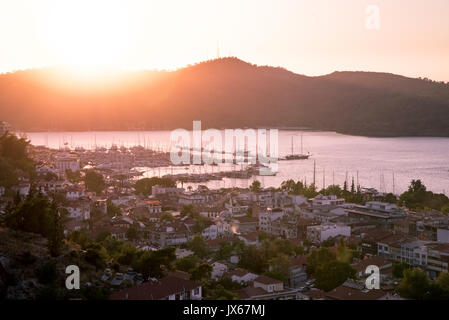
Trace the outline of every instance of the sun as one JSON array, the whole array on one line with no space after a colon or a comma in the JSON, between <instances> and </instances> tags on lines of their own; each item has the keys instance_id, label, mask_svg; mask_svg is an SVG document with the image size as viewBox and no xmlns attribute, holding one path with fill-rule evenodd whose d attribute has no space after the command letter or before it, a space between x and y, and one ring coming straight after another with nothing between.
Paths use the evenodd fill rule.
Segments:
<instances>
[{"instance_id":1,"label":"sun","mask_svg":"<svg viewBox=\"0 0 449 320\"><path fill-rule=\"evenodd\" d=\"M58 64L68 67L86 70L92 69L115 68L123 66L131 49L131 32L130 28L131 20L125 7L119 1L109 0L58 0L46 10L44 26L41 30L41 36L45 43L46 48L52 55Z\"/></svg>"}]
</instances>

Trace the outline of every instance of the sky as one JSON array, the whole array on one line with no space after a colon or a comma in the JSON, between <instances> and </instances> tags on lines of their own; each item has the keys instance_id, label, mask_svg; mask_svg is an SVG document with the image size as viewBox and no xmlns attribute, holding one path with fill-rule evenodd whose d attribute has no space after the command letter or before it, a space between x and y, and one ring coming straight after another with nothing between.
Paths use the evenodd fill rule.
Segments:
<instances>
[{"instance_id":1,"label":"sky","mask_svg":"<svg viewBox=\"0 0 449 320\"><path fill-rule=\"evenodd\" d=\"M219 56L235 56L243 60L260 65L280 66L297 73L314 76L345 70L355 70L389 72L414 77L425 77L440 81L449 81L449 0L198 0L25 0L0 0L0 72L48 66L67 66L77 68L174 69Z\"/></svg>"}]
</instances>

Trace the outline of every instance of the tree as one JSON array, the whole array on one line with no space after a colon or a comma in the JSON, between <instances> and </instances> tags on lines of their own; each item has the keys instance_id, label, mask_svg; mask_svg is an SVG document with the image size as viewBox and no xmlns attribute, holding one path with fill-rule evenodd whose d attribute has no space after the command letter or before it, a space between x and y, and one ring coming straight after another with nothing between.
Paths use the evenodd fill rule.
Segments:
<instances>
[{"instance_id":1,"label":"tree","mask_svg":"<svg viewBox=\"0 0 449 320\"><path fill-rule=\"evenodd\" d=\"M300 181L295 182L293 179L289 179L289 180L282 182L281 186L281 190L286 191L290 194L299 195L303 192L304 188L304 186L302 182Z\"/></svg>"},{"instance_id":2,"label":"tree","mask_svg":"<svg viewBox=\"0 0 449 320\"><path fill-rule=\"evenodd\" d=\"M309 198L314 198L318 193L315 184L312 183L312 184L307 187L304 188L303 193L304 197Z\"/></svg>"},{"instance_id":3,"label":"tree","mask_svg":"<svg viewBox=\"0 0 449 320\"><path fill-rule=\"evenodd\" d=\"M50 254L54 257L59 256L61 252L63 247L64 235L64 228L62 222L63 217L61 215L61 211L58 210L57 206L54 200L51 205L50 217L52 225L52 229L50 232L48 239L48 243Z\"/></svg>"},{"instance_id":4,"label":"tree","mask_svg":"<svg viewBox=\"0 0 449 320\"><path fill-rule=\"evenodd\" d=\"M140 257L136 263L134 269L139 272L142 273L145 278L150 277L160 278L166 275L168 271L173 270L173 266L176 259L175 251L175 247L167 247L157 251L149 252L146 251L141 254Z\"/></svg>"},{"instance_id":5,"label":"tree","mask_svg":"<svg viewBox=\"0 0 449 320\"><path fill-rule=\"evenodd\" d=\"M239 255L239 266L248 270L254 273L262 273L268 268L268 263L264 257L258 249L255 246L251 245L249 246L245 246L240 250Z\"/></svg>"},{"instance_id":6,"label":"tree","mask_svg":"<svg viewBox=\"0 0 449 320\"><path fill-rule=\"evenodd\" d=\"M313 275L314 275L317 268L321 265L323 265L335 260L335 256L334 255L329 249L325 247L320 247L322 248L312 250L309 254L307 258L307 273Z\"/></svg>"},{"instance_id":7,"label":"tree","mask_svg":"<svg viewBox=\"0 0 449 320\"><path fill-rule=\"evenodd\" d=\"M107 258L108 258L106 249L96 242L95 244L88 245L90 246L86 249L85 260L89 263L93 265L98 269L103 269L106 265Z\"/></svg>"},{"instance_id":8,"label":"tree","mask_svg":"<svg viewBox=\"0 0 449 320\"><path fill-rule=\"evenodd\" d=\"M28 157L27 147L31 144L25 137L20 138L13 134L7 132L0 136L0 186L4 186L8 188L18 183L18 171L25 173L28 177L33 178L35 175L35 170L34 161Z\"/></svg>"},{"instance_id":9,"label":"tree","mask_svg":"<svg viewBox=\"0 0 449 320\"><path fill-rule=\"evenodd\" d=\"M330 185L325 189L321 190L320 194L321 193L324 195L334 195L338 197L341 197L343 192L339 185Z\"/></svg>"},{"instance_id":10,"label":"tree","mask_svg":"<svg viewBox=\"0 0 449 320\"><path fill-rule=\"evenodd\" d=\"M419 300L423 299L428 292L430 288L430 283L428 278L426 272L418 268L408 269L404 271L404 275L402 280L397 289L398 294L405 298Z\"/></svg>"},{"instance_id":11,"label":"tree","mask_svg":"<svg viewBox=\"0 0 449 320\"><path fill-rule=\"evenodd\" d=\"M103 175L93 170L88 170L85 175L84 179L86 186L87 190L100 194L106 187L106 184L104 180Z\"/></svg>"},{"instance_id":12,"label":"tree","mask_svg":"<svg viewBox=\"0 0 449 320\"><path fill-rule=\"evenodd\" d=\"M20 201L19 203L10 209L5 218L6 225L12 229L27 232L36 233L48 238L53 234L55 226L55 213L56 209L48 197L32 188L24 201Z\"/></svg>"},{"instance_id":13,"label":"tree","mask_svg":"<svg viewBox=\"0 0 449 320\"><path fill-rule=\"evenodd\" d=\"M141 194L147 196L152 194L152 187L157 185L165 187L176 187L176 183L172 179L168 178L150 177L152 178L144 178L137 181L134 186L136 191L136 194Z\"/></svg>"},{"instance_id":14,"label":"tree","mask_svg":"<svg viewBox=\"0 0 449 320\"><path fill-rule=\"evenodd\" d=\"M219 244L219 248L215 255L216 260L229 260L232 255L234 248L234 247L231 243L227 242L223 242Z\"/></svg>"},{"instance_id":15,"label":"tree","mask_svg":"<svg viewBox=\"0 0 449 320\"><path fill-rule=\"evenodd\" d=\"M107 215L114 217L114 216L118 216L122 213L121 212L120 208L115 205L114 204L112 201L108 200L107 203Z\"/></svg>"},{"instance_id":16,"label":"tree","mask_svg":"<svg viewBox=\"0 0 449 320\"><path fill-rule=\"evenodd\" d=\"M401 262L399 263L395 263L393 266L392 273L395 278L403 278L404 272L404 271L412 268L412 266L405 262Z\"/></svg>"},{"instance_id":17,"label":"tree","mask_svg":"<svg viewBox=\"0 0 449 320\"><path fill-rule=\"evenodd\" d=\"M199 213L197 209L194 205L190 204L186 205L183 205L180 212L182 216L188 216L192 218L195 218L199 216Z\"/></svg>"},{"instance_id":18,"label":"tree","mask_svg":"<svg viewBox=\"0 0 449 320\"><path fill-rule=\"evenodd\" d=\"M352 250L346 246L342 238L341 238L338 245L337 250L337 257L336 257L338 261L347 263L351 263L353 259L353 250Z\"/></svg>"},{"instance_id":19,"label":"tree","mask_svg":"<svg viewBox=\"0 0 449 320\"><path fill-rule=\"evenodd\" d=\"M45 285L56 282L58 278L58 273L56 261L52 259L49 260L42 263L36 268L34 272L37 278L40 283Z\"/></svg>"},{"instance_id":20,"label":"tree","mask_svg":"<svg viewBox=\"0 0 449 320\"><path fill-rule=\"evenodd\" d=\"M202 258L206 257L209 253L209 249L203 238L202 238L199 234L195 235L193 239L187 244L188 248L194 252L197 257Z\"/></svg>"},{"instance_id":21,"label":"tree","mask_svg":"<svg viewBox=\"0 0 449 320\"><path fill-rule=\"evenodd\" d=\"M66 171L66 176L69 181L73 183L77 183L82 181L83 179L80 171L77 171L73 172L73 171L69 169L67 170Z\"/></svg>"},{"instance_id":22,"label":"tree","mask_svg":"<svg viewBox=\"0 0 449 320\"><path fill-rule=\"evenodd\" d=\"M384 203L385 202L394 204L398 202L397 196L392 193L390 193L386 194L383 198Z\"/></svg>"},{"instance_id":23,"label":"tree","mask_svg":"<svg viewBox=\"0 0 449 320\"><path fill-rule=\"evenodd\" d=\"M436 281L437 284L445 291L449 292L449 273L445 272L441 272Z\"/></svg>"},{"instance_id":24,"label":"tree","mask_svg":"<svg viewBox=\"0 0 449 320\"><path fill-rule=\"evenodd\" d=\"M319 265L316 269L315 274L315 286L319 289L326 291L326 292L332 290L341 285L349 278L355 278L356 270L349 264L344 262L336 261L332 261L327 263Z\"/></svg>"},{"instance_id":25,"label":"tree","mask_svg":"<svg viewBox=\"0 0 449 320\"><path fill-rule=\"evenodd\" d=\"M191 280L198 281L208 280L210 278L212 270L212 266L206 263L201 263L200 265L192 270L191 271Z\"/></svg>"},{"instance_id":26,"label":"tree","mask_svg":"<svg viewBox=\"0 0 449 320\"><path fill-rule=\"evenodd\" d=\"M249 189L253 192L258 192L262 190L260 181L256 180L254 180L250 186Z\"/></svg>"},{"instance_id":27,"label":"tree","mask_svg":"<svg viewBox=\"0 0 449 320\"><path fill-rule=\"evenodd\" d=\"M266 272L266 275L273 278L283 281L285 283L287 283L290 276L290 272L291 262L290 258L286 255L285 254L281 254L273 258L269 261L270 267L270 271Z\"/></svg>"},{"instance_id":28,"label":"tree","mask_svg":"<svg viewBox=\"0 0 449 320\"><path fill-rule=\"evenodd\" d=\"M176 261L176 269L179 270L183 271L188 272L190 273L197 265L199 260L197 256L193 255L189 255Z\"/></svg>"},{"instance_id":29,"label":"tree","mask_svg":"<svg viewBox=\"0 0 449 320\"><path fill-rule=\"evenodd\" d=\"M140 236L140 232L139 231L135 226L130 226L126 232L126 238L129 240L138 240Z\"/></svg>"}]
</instances>

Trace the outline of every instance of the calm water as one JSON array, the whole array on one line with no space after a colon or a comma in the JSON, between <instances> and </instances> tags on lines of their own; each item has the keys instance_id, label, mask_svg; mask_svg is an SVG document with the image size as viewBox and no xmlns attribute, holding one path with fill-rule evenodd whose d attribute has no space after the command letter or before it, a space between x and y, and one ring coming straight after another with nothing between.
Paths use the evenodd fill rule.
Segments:
<instances>
[{"instance_id":1,"label":"calm water","mask_svg":"<svg viewBox=\"0 0 449 320\"><path fill-rule=\"evenodd\" d=\"M449 194L449 138L372 138L343 135L331 132L295 131L279 131L279 153L281 157L291 152L291 140L294 136L295 153L300 153L300 138L303 134L303 144L304 152L309 152L313 155L309 160L286 161L280 161L277 176L254 177L266 187L271 186L278 187L282 181L289 179L312 181L313 177L313 164L316 160L316 184L320 187L334 183L342 185L347 175L350 182L353 176L357 182L357 172L360 185L364 187L374 187L383 191L389 192L393 191L393 173L396 193L404 191L412 179L420 178L431 191ZM43 145L53 148L57 148L65 146L91 148L97 146L109 147L113 144L119 146L123 145L127 147L138 145L168 150L170 131L153 131L145 132L35 132L26 134L34 145ZM193 166L187 169L178 167L173 168L147 169L146 176L185 172L212 172L224 168L208 166L203 167ZM205 184L212 188L228 187L232 186L247 187L254 180L230 179L225 179L221 181L211 181ZM227 170L231 170L233 165L227 165Z\"/></svg>"}]
</instances>

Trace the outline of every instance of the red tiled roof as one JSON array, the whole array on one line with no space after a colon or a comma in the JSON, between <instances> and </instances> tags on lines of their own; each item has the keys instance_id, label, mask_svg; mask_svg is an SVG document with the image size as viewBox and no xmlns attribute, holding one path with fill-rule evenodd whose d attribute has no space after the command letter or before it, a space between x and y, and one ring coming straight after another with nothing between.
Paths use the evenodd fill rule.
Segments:
<instances>
[{"instance_id":1,"label":"red tiled roof","mask_svg":"<svg viewBox=\"0 0 449 320\"><path fill-rule=\"evenodd\" d=\"M166 277L161 279L158 283L154 283L150 282L128 288L112 294L110 297L110 300L160 300L174 294L180 293L185 291L189 291L201 286L202 285L198 283L190 280L183 279L177 276L170 275Z\"/></svg>"},{"instance_id":2,"label":"red tiled roof","mask_svg":"<svg viewBox=\"0 0 449 320\"><path fill-rule=\"evenodd\" d=\"M253 280L255 281L253 282L258 282L260 283L269 285L270 284L275 284L282 283L282 281L280 280L275 279L262 275Z\"/></svg>"},{"instance_id":3,"label":"red tiled roof","mask_svg":"<svg viewBox=\"0 0 449 320\"><path fill-rule=\"evenodd\" d=\"M258 223L258 221L259 221L257 217L252 217L244 216L242 217L238 217L233 219L239 221L241 223Z\"/></svg>"},{"instance_id":4,"label":"red tiled roof","mask_svg":"<svg viewBox=\"0 0 449 320\"><path fill-rule=\"evenodd\" d=\"M305 255L301 255L291 260L291 265L294 266L303 266L307 265L307 256Z\"/></svg>"},{"instance_id":5,"label":"red tiled roof","mask_svg":"<svg viewBox=\"0 0 449 320\"><path fill-rule=\"evenodd\" d=\"M387 260L383 257L379 256L373 256L366 259L362 260L357 263L353 265L354 267L358 272L365 271L368 266L371 265L375 265L382 269L382 267L387 265L391 265L392 263Z\"/></svg>"},{"instance_id":6,"label":"red tiled roof","mask_svg":"<svg viewBox=\"0 0 449 320\"><path fill-rule=\"evenodd\" d=\"M370 290L365 290L363 291L342 285L335 289L325 293L326 297L333 300L377 300L385 296L387 293L382 290L378 290L374 289Z\"/></svg>"},{"instance_id":7,"label":"red tiled roof","mask_svg":"<svg viewBox=\"0 0 449 320\"><path fill-rule=\"evenodd\" d=\"M248 288L244 288L234 291L238 296L238 298L242 300L246 299L250 299L250 298L267 294L267 292L263 289L259 287L246 287Z\"/></svg>"}]
</instances>

